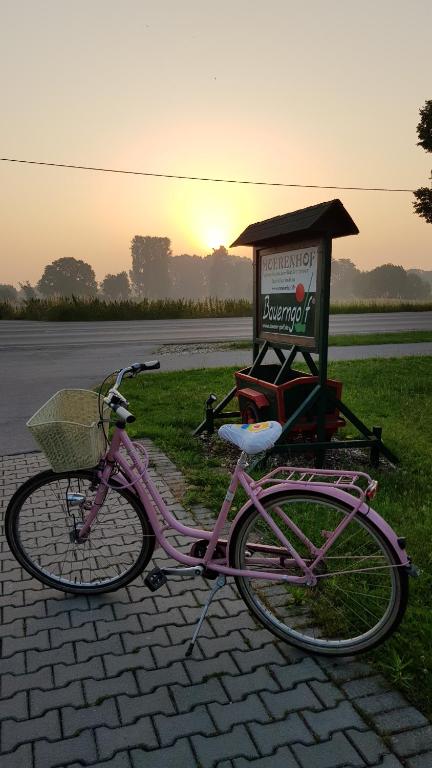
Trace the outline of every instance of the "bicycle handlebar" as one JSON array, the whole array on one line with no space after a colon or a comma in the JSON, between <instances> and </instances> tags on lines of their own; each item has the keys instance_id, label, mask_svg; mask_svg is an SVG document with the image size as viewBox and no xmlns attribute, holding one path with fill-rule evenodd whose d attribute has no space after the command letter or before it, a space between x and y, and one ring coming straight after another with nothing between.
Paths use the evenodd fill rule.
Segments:
<instances>
[{"instance_id":1,"label":"bicycle handlebar","mask_svg":"<svg viewBox=\"0 0 432 768\"><path fill-rule=\"evenodd\" d=\"M135 363L122 369L118 372L115 384L109 391L107 397L103 398L105 402L123 422L131 423L135 421L136 417L123 406L128 404L127 400L118 391L123 379L125 375L129 373L133 376L145 371L159 369L161 363L157 360L152 360L142 363Z\"/></svg>"},{"instance_id":2,"label":"bicycle handlebar","mask_svg":"<svg viewBox=\"0 0 432 768\"><path fill-rule=\"evenodd\" d=\"M115 384L114 389L118 390L124 377L127 373L131 373L132 375L136 375L142 372L149 370L154 370L160 368L160 362L157 360L153 360L142 363L135 363L122 369L118 372Z\"/></svg>"}]
</instances>

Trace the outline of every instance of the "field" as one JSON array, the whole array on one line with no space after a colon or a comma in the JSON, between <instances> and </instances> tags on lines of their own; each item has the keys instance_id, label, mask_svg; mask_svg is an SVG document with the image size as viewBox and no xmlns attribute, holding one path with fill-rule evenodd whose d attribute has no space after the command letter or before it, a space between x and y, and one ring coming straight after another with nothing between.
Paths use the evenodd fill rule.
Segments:
<instances>
[{"instance_id":1,"label":"field","mask_svg":"<svg viewBox=\"0 0 432 768\"><path fill-rule=\"evenodd\" d=\"M74 297L54 299L34 299L18 304L0 301L0 320L73 321L88 321L166 319L219 317L241 317L252 316L252 305L250 301L239 299L204 298L200 301L184 299L170 299L108 302L98 298L90 299L80 299ZM372 312L417 311L432 311L432 302L399 301L383 299L371 301L339 302L331 304L331 314L347 313L354 314Z\"/></svg>"},{"instance_id":2,"label":"field","mask_svg":"<svg viewBox=\"0 0 432 768\"><path fill-rule=\"evenodd\" d=\"M341 379L344 384L344 400L366 424L383 426L383 440L400 459L399 468L384 467L373 473L380 481L380 490L373 504L399 534L407 536L407 549L421 573L420 579L410 579L410 598L407 612L400 629L386 644L369 655L374 665L415 704L432 717L432 554L431 545L432 523L432 464L431 460L432 400L430 385L432 374L432 357L336 362L329 366L329 375ZM130 409L139 417L129 430L134 436L145 435L154 440L176 463L186 475L190 486L186 503L204 503L216 513L223 498L227 484L227 450L217 438L212 439L210 452L206 440L192 438L191 433L203 417L204 401L211 391L222 397L233 386L233 369L216 369L142 376L126 384L124 390L130 400ZM368 470L367 456L345 454L342 464ZM353 428L345 428L346 436L354 436Z\"/></svg>"}]
</instances>

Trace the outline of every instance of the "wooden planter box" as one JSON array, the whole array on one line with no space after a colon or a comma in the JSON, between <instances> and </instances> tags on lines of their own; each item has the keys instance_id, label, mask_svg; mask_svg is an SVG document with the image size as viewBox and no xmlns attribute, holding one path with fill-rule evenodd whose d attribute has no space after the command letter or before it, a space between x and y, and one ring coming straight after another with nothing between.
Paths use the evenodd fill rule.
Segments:
<instances>
[{"instance_id":1,"label":"wooden planter box","mask_svg":"<svg viewBox=\"0 0 432 768\"><path fill-rule=\"evenodd\" d=\"M310 392L318 384L318 377L293 369L288 370L284 381L274 382L280 371L280 366L276 364L266 364L258 367L255 371L253 377L249 375L250 367L238 371L235 375L240 412L243 423L251 423L268 420L277 420L283 425L303 402ZM317 405L313 404L293 427L289 433L284 435L284 439L291 440L304 433L307 438L312 440L316 439L317 421ZM326 431L326 439L330 440L334 433L347 422L340 417L338 409L329 406L326 415L325 427ZM334 391L336 397L341 400L342 382L335 380L327 379L327 386Z\"/></svg>"}]
</instances>

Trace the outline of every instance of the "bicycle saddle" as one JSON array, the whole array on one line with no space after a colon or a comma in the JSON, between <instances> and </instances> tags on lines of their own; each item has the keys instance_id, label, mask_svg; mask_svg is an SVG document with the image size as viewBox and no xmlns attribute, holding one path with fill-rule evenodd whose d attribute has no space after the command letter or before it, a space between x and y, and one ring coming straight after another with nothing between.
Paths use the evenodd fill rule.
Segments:
<instances>
[{"instance_id":1,"label":"bicycle saddle","mask_svg":"<svg viewBox=\"0 0 432 768\"><path fill-rule=\"evenodd\" d=\"M219 436L223 439L235 445L243 451L251 455L267 450L273 446L281 435L282 429L281 425L275 421L267 421L250 424L226 424L221 426L218 431Z\"/></svg>"}]
</instances>

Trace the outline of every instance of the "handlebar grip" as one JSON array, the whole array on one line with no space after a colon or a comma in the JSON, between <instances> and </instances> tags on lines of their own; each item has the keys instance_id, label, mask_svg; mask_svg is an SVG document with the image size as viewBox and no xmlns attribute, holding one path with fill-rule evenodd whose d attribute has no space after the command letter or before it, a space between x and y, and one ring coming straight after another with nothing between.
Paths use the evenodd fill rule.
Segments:
<instances>
[{"instance_id":1,"label":"handlebar grip","mask_svg":"<svg viewBox=\"0 0 432 768\"><path fill-rule=\"evenodd\" d=\"M141 365L141 369L142 371L146 370L150 370L159 369L160 367L160 361L158 360L152 360L139 364Z\"/></svg>"},{"instance_id":2,"label":"handlebar grip","mask_svg":"<svg viewBox=\"0 0 432 768\"><path fill-rule=\"evenodd\" d=\"M130 366L130 370L135 374L148 370L160 369L160 362L157 360L152 360L142 363L135 363Z\"/></svg>"},{"instance_id":3,"label":"handlebar grip","mask_svg":"<svg viewBox=\"0 0 432 768\"><path fill-rule=\"evenodd\" d=\"M134 422L137 419L134 415L121 405L115 406L114 404L113 409L118 417L123 421L130 423Z\"/></svg>"}]
</instances>

